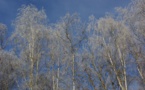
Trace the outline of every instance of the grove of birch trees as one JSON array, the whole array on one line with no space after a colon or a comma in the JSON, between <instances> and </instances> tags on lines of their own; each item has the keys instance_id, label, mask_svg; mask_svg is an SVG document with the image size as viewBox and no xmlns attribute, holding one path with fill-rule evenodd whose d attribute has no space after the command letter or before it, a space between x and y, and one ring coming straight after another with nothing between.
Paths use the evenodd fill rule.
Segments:
<instances>
[{"instance_id":1,"label":"grove of birch trees","mask_svg":"<svg viewBox=\"0 0 145 90\"><path fill-rule=\"evenodd\" d=\"M46 14L44 9L38 9L33 5L24 5L18 9L17 17L13 20L12 25L14 28L11 33L11 35L8 35L8 27L4 24L0 22L0 90L145 90L145 24L145 0L132 0L130 4L124 8L116 8L115 14L107 14L103 17L99 18L96 18L92 15L88 17L88 20L84 21L77 13L71 14L67 13L65 16L61 17L54 23L48 23L49 18Z\"/></svg>"}]
</instances>

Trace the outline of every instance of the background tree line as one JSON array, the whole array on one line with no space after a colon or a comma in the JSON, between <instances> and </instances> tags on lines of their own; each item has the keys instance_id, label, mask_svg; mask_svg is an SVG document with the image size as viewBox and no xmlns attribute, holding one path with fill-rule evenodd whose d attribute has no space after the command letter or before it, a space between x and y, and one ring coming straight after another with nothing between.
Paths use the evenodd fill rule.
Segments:
<instances>
[{"instance_id":1,"label":"background tree line","mask_svg":"<svg viewBox=\"0 0 145 90\"><path fill-rule=\"evenodd\" d=\"M104 17L97 19L93 16L90 16L88 21L82 21L78 14L67 14L59 19L56 23L49 23L44 9L39 10L33 5L23 6L18 10L18 14L16 18L12 24L15 29L8 38L7 32L8 33L6 25L0 23L0 90L137 90L145 90L145 28L145 0L134 0L125 8L116 8L117 13L116 11L115 15L109 14ZM7 48L11 48L8 50Z\"/></svg>"}]
</instances>

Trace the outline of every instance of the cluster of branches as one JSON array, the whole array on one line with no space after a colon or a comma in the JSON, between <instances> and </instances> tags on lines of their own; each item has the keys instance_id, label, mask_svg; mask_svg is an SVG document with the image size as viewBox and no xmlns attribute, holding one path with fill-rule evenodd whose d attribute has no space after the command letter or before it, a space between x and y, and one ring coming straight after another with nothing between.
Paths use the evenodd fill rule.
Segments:
<instances>
[{"instance_id":1,"label":"cluster of branches","mask_svg":"<svg viewBox=\"0 0 145 90\"><path fill-rule=\"evenodd\" d=\"M50 24L47 21L47 16L44 10L38 10L34 5L22 6L19 10L19 12L17 17L13 23L15 30L8 39L7 36L7 28L4 24L0 24L0 90L14 90L12 89L21 90L136 90L145 90L145 52L145 11L145 0L134 0L125 8L117 8L117 16L114 17L110 15L97 19L93 16L90 16L88 22L82 22L78 14L67 14L63 17L56 23ZM7 47L12 49L8 50L7 51Z\"/></svg>"}]
</instances>

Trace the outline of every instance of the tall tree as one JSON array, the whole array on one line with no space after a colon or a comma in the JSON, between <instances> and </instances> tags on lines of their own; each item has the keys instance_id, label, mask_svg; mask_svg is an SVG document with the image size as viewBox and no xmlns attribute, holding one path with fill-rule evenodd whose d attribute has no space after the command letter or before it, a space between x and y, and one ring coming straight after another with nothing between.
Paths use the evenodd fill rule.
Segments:
<instances>
[{"instance_id":1,"label":"tall tree","mask_svg":"<svg viewBox=\"0 0 145 90\"><path fill-rule=\"evenodd\" d=\"M120 9L122 16L129 28L131 33L132 33L132 38L130 44L130 52L132 55L135 61L134 61L136 65L136 67L140 77L140 81L142 82L142 86L145 86L145 75L144 77L145 71L144 73L145 66L144 68L145 63L144 58L145 60L144 53L145 55L144 49L145 51L144 47L145 43L145 32L144 34L145 28L144 30L145 24L144 26L145 18L145 1L143 0L133 0L127 8Z\"/></svg>"},{"instance_id":2,"label":"tall tree","mask_svg":"<svg viewBox=\"0 0 145 90\"><path fill-rule=\"evenodd\" d=\"M71 65L72 78L73 90L77 89L76 88L76 73L75 69L76 65L75 66L76 61L75 60L75 56L77 52L78 46L81 42L82 41L84 40L84 34L85 28L83 24L80 20L79 16L77 14L69 15L71 14L66 14L57 25L59 31L59 35L57 36L62 40L59 42L63 42L64 44L67 56L67 57L69 61L66 62L70 65Z\"/></svg>"},{"instance_id":3,"label":"tall tree","mask_svg":"<svg viewBox=\"0 0 145 90\"><path fill-rule=\"evenodd\" d=\"M106 60L108 60L117 79L119 85L122 90L128 90L127 84L126 63L128 59L129 56L127 50L128 45L127 44L128 40L130 37L128 29L123 23L122 21L116 21L112 18L111 17L107 17L105 18L101 18L98 22L98 30L99 28L101 33L103 44L104 50L104 54L106 58L107 56Z\"/></svg>"},{"instance_id":4,"label":"tall tree","mask_svg":"<svg viewBox=\"0 0 145 90\"><path fill-rule=\"evenodd\" d=\"M16 51L16 53L20 53L19 55L24 61L25 59L26 66L28 70L26 70L29 74L29 78L28 83L26 80L29 89L31 90L35 89L33 87L38 84L39 79L38 76L39 72L40 60L42 60L42 55L44 58L44 56L46 52L47 51L45 47L47 43L47 41L45 37L47 28L46 26L47 22L46 18L47 18L46 14L45 14L44 10L38 10L35 6L31 5L27 5L29 6L21 6L23 7L19 9L19 12L17 17L14 23L15 29L14 34L13 32L12 38L16 44L15 45L18 51ZM27 78L27 75L25 75L25 78Z\"/></svg>"}]
</instances>

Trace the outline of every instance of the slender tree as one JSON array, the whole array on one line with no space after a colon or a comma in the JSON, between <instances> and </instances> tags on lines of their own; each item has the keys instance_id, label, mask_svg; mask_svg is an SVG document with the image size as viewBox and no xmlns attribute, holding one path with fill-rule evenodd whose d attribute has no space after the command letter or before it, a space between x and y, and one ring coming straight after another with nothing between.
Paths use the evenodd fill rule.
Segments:
<instances>
[{"instance_id":1,"label":"slender tree","mask_svg":"<svg viewBox=\"0 0 145 90\"><path fill-rule=\"evenodd\" d=\"M40 61L42 57L45 53L45 51L47 51L45 47L45 43L47 43L45 36L46 30L47 30L46 23L46 15L43 9L39 11L35 6L31 5L28 6L23 6L23 7L19 9L19 13L14 23L15 29L14 34L13 32L12 38L16 44L14 44L18 46L16 47L18 50L19 51L15 51L21 53L18 55L25 60L26 60L26 66L28 66L29 78L29 83L27 83L29 89L32 90L36 83L37 86L39 80L38 79L39 71ZM25 78L27 78L26 76Z\"/></svg>"}]
</instances>

